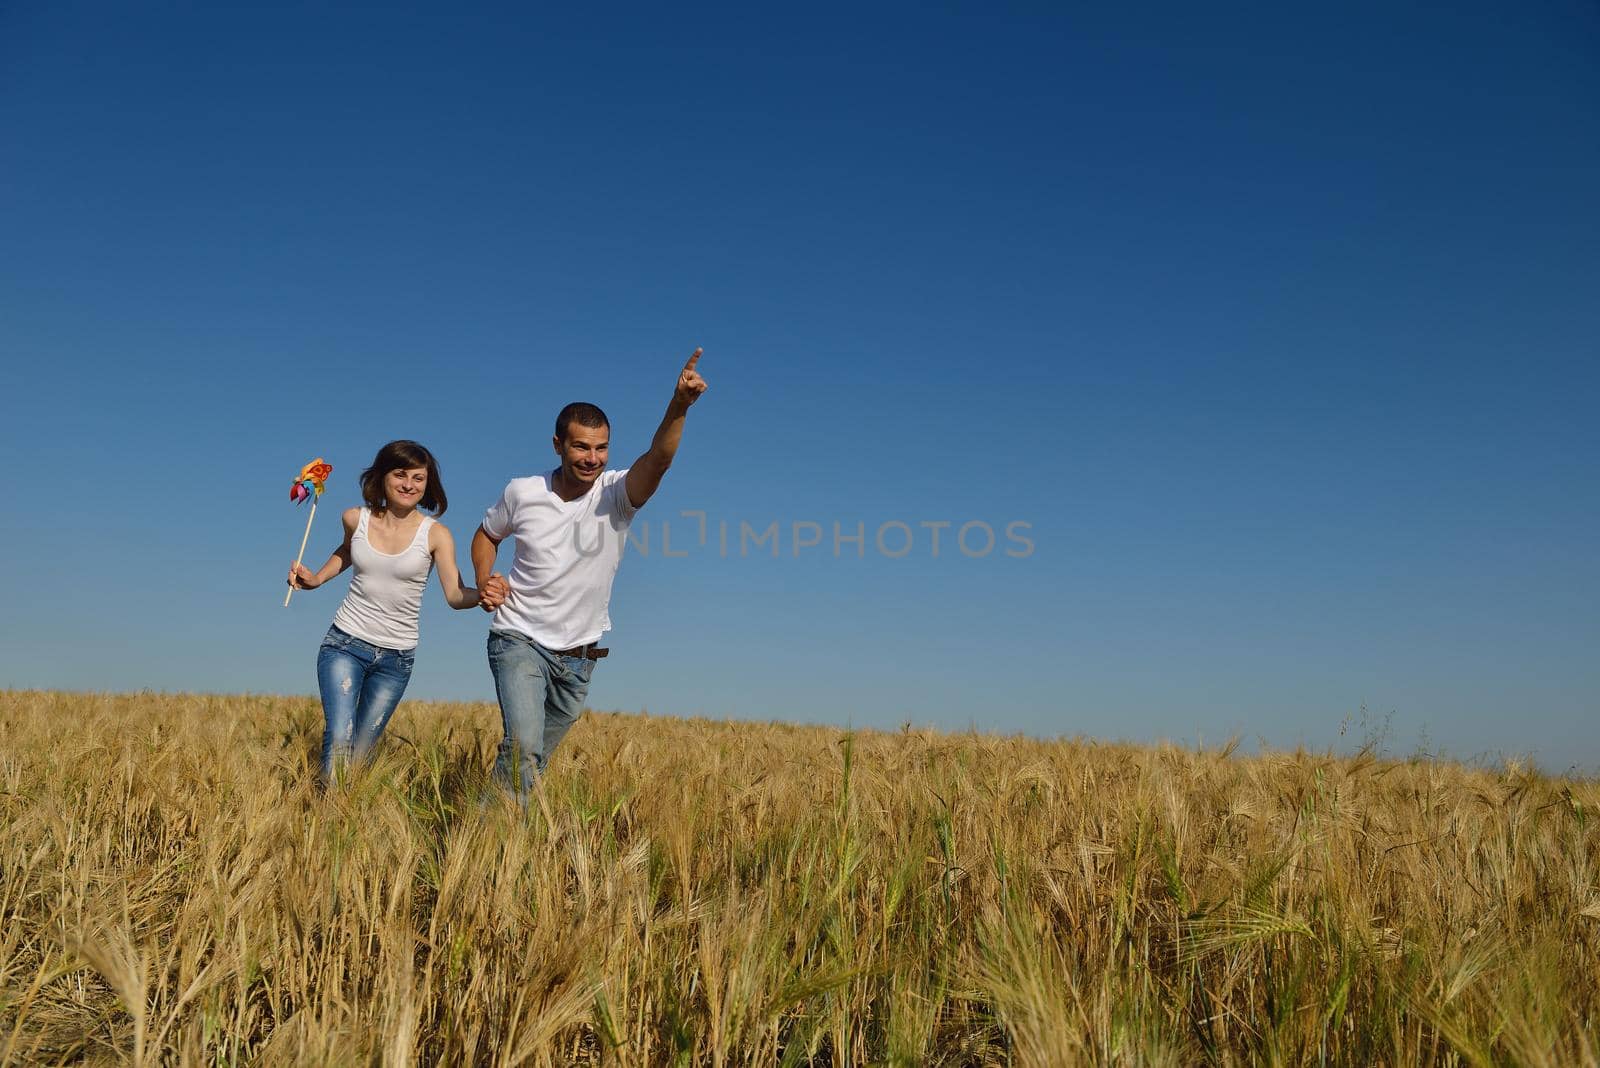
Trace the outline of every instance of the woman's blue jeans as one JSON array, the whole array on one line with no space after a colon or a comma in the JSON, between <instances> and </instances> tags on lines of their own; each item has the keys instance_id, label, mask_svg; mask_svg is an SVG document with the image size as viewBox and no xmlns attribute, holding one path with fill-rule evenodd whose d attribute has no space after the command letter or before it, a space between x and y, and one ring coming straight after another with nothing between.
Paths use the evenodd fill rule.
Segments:
<instances>
[{"instance_id":1,"label":"woman's blue jeans","mask_svg":"<svg viewBox=\"0 0 1600 1068\"><path fill-rule=\"evenodd\" d=\"M332 625L324 638L318 653L317 672L325 720L320 767L325 780L331 780L337 768L368 755L377 742L406 689L413 668L415 650L396 650L378 647Z\"/></svg>"}]
</instances>

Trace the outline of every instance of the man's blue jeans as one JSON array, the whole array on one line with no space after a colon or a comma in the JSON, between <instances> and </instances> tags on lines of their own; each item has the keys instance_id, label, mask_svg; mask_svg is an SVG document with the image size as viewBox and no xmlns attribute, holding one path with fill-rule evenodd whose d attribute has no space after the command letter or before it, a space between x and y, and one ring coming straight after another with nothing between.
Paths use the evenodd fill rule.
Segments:
<instances>
[{"instance_id":1,"label":"man's blue jeans","mask_svg":"<svg viewBox=\"0 0 1600 1068\"><path fill-rule=\"evenodd\" d=\"M371 752L404 693L414 665L414 650L396 650L379 647L353 636L334 626L328 631L319 650L317 670L325 721L320 769L325 780L332 780L336 765L342 766L353 758L359 760Z\"/></svg>"},{"instance_id":2,"label":"man's blue jeans","mask_svg":"<svg viewBox=\"0 0 1600 1068\"><path fill-rule=\"evenodd\" d=\"M502 714L504 734L498 750L494 775L525 805L536 775L543 773L552 752L581 714L594 667L594 660L558 655L524 635L494 630L488 635L488 655Z\"/></svg>"}]
</instances>

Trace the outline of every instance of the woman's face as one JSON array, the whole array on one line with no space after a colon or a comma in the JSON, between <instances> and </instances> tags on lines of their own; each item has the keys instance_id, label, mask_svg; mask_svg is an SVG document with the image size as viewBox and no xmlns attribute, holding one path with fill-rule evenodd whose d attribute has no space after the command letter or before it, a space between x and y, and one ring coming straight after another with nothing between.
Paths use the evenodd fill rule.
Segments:
<instances>
[{"instance_id":1,"label":"woman's face","mask_svg":"<svg viewBox=\"0 0 1600 1068\"><path fill-rule=\"evenodd\" d=\"M390 506L409 508L415 507L421 499L427 488L427 469L423 467L392 470L386 474L384 483L386 500Z\"/></svg>"}]
</instances>

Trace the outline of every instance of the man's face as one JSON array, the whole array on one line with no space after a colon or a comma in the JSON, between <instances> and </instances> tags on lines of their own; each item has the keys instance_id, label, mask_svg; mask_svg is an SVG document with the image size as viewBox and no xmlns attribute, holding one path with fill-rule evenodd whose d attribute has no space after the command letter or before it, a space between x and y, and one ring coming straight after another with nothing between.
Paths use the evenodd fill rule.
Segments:
<instances>
[{"instance_id":1,"label":"man's face","mask_svg":"<svg viewBox=\"0 0 1600 1068\"><path fill-rule=\"evenodd\" d=\"M596 428L586 427L572 421L568 426L565 438L553 438L555 448L567 477L585 485L593 483L605 468L608 456L609 428L604 426Z\"/></svg>"}]
</instances>

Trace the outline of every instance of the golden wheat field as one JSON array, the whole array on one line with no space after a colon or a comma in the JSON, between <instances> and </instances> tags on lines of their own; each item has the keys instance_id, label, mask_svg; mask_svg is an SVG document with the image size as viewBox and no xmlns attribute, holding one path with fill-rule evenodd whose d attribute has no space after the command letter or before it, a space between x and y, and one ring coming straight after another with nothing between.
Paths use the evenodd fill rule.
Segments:
<instances>
[{"instance_id":1,"label":"golden wheat field","mask_svg":"<svg viewBox=\"0 0 1600 1068\"><path fill-rule=\"evenodd\" d=\"M1596 1064L1600 1043L1600 791L1594 783L1507 770L1302 753L1263 755L907 731L889 733L587 713L555 757L538 803L525 813L483 789L499 722L492 705L404 703L377 762L324 795L313 773L321 710L312 698L0 693L0 1058L9 1063L518 1064L547 1065Z\"/></svg>"}]
</instances>

